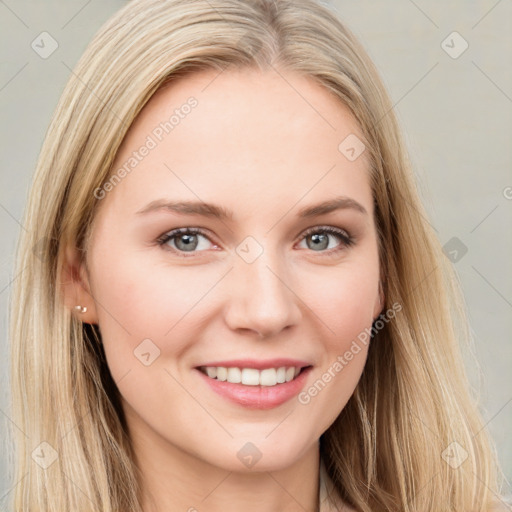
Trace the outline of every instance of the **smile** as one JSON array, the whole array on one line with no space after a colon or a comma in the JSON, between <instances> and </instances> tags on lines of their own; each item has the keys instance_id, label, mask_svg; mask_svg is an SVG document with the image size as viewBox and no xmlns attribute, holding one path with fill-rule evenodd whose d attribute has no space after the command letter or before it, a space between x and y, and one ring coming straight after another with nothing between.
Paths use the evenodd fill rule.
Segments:
<instances>
[{"instance_id":1,"label":"smile","mask_svg":"<svg viewBox=\"0 0 512 512\"><path fill-rule=\"evenodd\" d=\"M292 367L267 368L260 370L253 368L223 367L195 367L197 374L211 390L223 398L237 405L252 409L270 409L285 403L300 393L305 386L308 377L314 366L310 365L302 368Z\"/></svg>"},{"instance_id":2,"label":"smile","mask_svg":"<svg viewBox=\"0 0 512 512\"><path fill-rule=\"evenodd\" d=\"M198 368L209 377L221 381L226 381L230 383L251 386L273 386L287 382L289 382L299 375L303 368L290 366L288 367L283 366L278 368L268 368L260 370L254 368L222 367L213 367L209 366Z\"/></svg>"}]
</instances>

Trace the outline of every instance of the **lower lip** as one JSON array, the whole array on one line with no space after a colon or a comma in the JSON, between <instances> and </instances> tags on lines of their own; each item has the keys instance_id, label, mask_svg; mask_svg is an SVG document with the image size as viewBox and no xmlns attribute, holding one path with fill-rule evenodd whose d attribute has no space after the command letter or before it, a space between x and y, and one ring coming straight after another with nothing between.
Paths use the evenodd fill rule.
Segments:
<instances>
[{"instance_id":1,"label":"lower lip","mask_svg":"<svg viewBox=\"0 0 512 512\"><path fill-rule=\"evenodd\" d=\"M248 408L257 409L270 409L279 406L292 398L298 394L304 386L312 367L305 368L294 380L272 386L251 386L247 385L230 383L226 381L220 381L209 377L197 368L195 369L211 388L215 392L231 401Z\"/></svg>"}]
</instances>

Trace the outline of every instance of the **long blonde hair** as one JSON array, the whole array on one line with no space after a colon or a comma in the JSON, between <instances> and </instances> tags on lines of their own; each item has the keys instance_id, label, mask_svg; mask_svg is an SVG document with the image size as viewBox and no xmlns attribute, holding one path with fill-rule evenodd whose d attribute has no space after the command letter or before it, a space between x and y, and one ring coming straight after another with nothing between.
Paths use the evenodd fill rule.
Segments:
<instances>
[{"instance_id":1,"label":"long blonde hair","mask_svg":"<svg viewBox=\"0 0 512 512\"><path fill-rule=\"evenodd\" d=\"M62 95L43 144L26 207L17 253L16 281L13 286L10 323L13 439L16 448L13 499L14 511L60 512L67 511L141 512L140 486L116 386L109 373L96 326L80 323L63 304L59 291L65 246L70 243L79 249L85 260L90 229L98 203L94 191L108 180L116 153L133 120L156 91L166 82L203 69L223 70L227 68L287 69L312 77L349 107L360 125L367 145L386 305L401 304L401 311L372 338L364 372L350 401L320 440L321 456L340 496L359 511L488 511L494 494L499 492L497 458L470 390L459 345L470 340L462 297L454 272L428 222L415 187L411 167L390 100L378 73L361 44L328 7L313 0L132 0L101 28L74 69ZM46 470L34 462L33 450L54 454L58 457ZM468 457L458 468L446 462L446 449Z\"/></svg>"}]
</instances>

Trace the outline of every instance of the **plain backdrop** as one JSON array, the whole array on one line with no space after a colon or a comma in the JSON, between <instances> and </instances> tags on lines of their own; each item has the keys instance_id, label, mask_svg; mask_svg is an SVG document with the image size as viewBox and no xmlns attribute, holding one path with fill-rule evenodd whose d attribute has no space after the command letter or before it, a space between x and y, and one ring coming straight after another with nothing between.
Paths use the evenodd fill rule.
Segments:
<instances>
[{"instance_id":1,"label":"plain backdrop","mask_svg":"<svg viewBox=\"0 0 512 512\"><path fill-rule=\"evenodd\" d=\"M458 273L465 295L475 342L476 364L468 357L467 365L472 384L480 393L480 408L495 441L504 471L509 480L512 476L512 346L510 333L512 326L512 1L445 1L439 0L337 1L330 2L345 23L360 39L379 69L390 94L410 151L414 169L429 218ZM0 510L15 484L9 480L5 452L10 445L6 436L9 414L7 315L11 284L16 278L12 265L16 238L23 227L20 222L35 163L54 108L72 69L93 35L106 20L126 2L119 0L0 0L0 36L1 44L0 93L1 112L0 225L2 237L0 248L0 394L0 434L3 440L0 464ZM31 47L43 31L49 33L59 46L44 59Z\"/></svg>"}]
</instances>

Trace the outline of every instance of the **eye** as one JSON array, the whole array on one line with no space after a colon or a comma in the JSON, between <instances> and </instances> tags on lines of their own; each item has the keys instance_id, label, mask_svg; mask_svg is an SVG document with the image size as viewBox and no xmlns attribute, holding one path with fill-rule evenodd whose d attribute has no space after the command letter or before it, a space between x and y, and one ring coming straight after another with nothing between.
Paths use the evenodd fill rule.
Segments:
<instances>
[{"instance_id":1,"label":"eye","mask_svg":"<svg viewBox=\"0 0 512 512\"><path fill-rule=\"evenodd\" d=\"M302 236L302 240L306 242L307 247L316 252L323 252L329 255L335 255L340 251L354 244L354 240L347 231L330 226L321 226L308 229ZM341 243L333 247L329 247L329 237L336 237Z\"/></svg>"},{"instance_id":2,"label":"eye","mask_svg":"<svg viewBox=\"0 0 512 512\"><path fill-rule=\"evenodd\" d=\"M354 240L346 231L330 226L321 226L308 229L302 236L301 239L306 241L307 248L311 249L315 252L323 252L327 255L335 255L340 251L354 244ZM209 238L201 228L178 228L162 235L157 240L158 246L165 246L180 256L187 257L189 252L191 257L196 252L202 252L208 248L208 243L202 245L200 239L203 238L209 242ZM336 237L341 243L333 248L329 246L329 237ZM203 250L198 250L201 246ZM311 239L311 243L307 242Z\"/></svg>"},{"instance_id":3,"label":"eye","mask_svg":"<svg viewBox=\"0 0 512 512\"><path fill-rule=\"evenodd\" d=\"M184 253L195 253L199 246L204 246L197 237L208 239L203 230L199 228L179 228L164 234L156 240L161 247L172 241L174 246L170 246L169 248L181 256L187 257Z\"/></svg>"}]
</instances>

